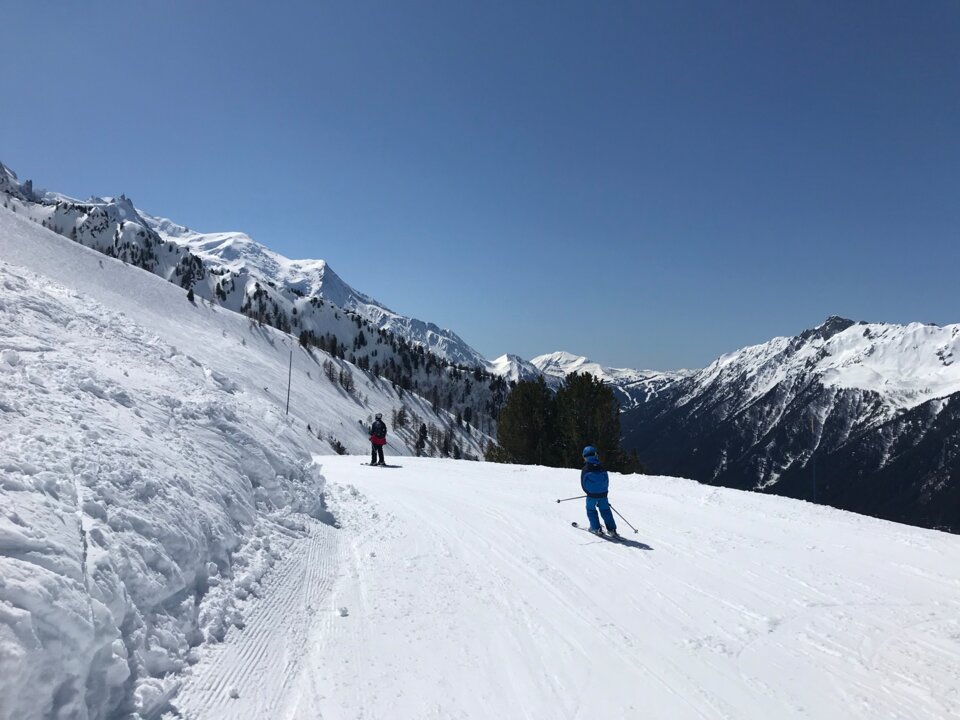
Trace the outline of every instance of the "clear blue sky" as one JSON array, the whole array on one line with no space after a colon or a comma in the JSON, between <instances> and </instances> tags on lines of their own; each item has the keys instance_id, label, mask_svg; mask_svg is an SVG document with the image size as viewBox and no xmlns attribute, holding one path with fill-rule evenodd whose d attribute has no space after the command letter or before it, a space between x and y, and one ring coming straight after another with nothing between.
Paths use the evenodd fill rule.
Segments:
<instances>
[{"instance_id":1,"label":"clear blue sky","mask_svg":"<svg viewBox=\"0 0 960 720\"><path fill-rule=\"evenodd\" d=\"M398 311L450 327L490 358L508 351L527 357L563 348L610 365L667 369L702 366L723 352L816 325L832 313L872 321L960 322L960 1L694 2L419 2L63 2L7 3L0 28L4 59L0 82L0 160L42 187L77 196L127 194L141 208L202 230L242 230L286 256L324 258L347 282Z\"/></svg>"}]
</instances>

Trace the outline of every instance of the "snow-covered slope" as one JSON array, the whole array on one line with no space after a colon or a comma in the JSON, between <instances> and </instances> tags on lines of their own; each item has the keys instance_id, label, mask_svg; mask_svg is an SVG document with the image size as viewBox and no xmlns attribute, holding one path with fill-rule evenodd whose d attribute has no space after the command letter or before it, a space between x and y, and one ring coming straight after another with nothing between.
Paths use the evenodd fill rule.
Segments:
<instances>
[{"instance_id":1,"label":"snow-covered slope","mask_svg":"<svg viewBox=\"0 0 960 720\"><path fill-rule=\"evenodd\" d=\"M340 543L321 571L336 578L304 607L290 603L302 596L301 578L316 562L303 542L291 569L259 603L264 627L232 634L223 645L202 649L174 704L185 717L212 720L347 718L648 718L676 720L754 720L816 718L820 720L943 720L960 714L960 537L892 524L791 500L702 486L689 481L639 476L613 477L613 503L640 529L636 535L622 522L626 543L614 544L570 527L570 521L584 521L582 504L553 502L580 489L577 471L410 458L397 469L373 470L345 458L318 458L328 483L331 507L343 524Z\"/></svg>"},{"instance_id":2,"label":"snow-covered slope","mask_svg":"<svg viewBox=\"0 0 960 720\"><path fill-rule=\"evenodd\" d=\"M76 244L13 212L0 207L0 683L0 719L52 718L156 717L178 685L176 675L196 659L195 649L244 624L246 599L260 591L260 580L291 544L308 537L327 542L322 479L310 456L335 447L361 454L369 448L366 428L377 410L389 421L404 413L405 426L391 426L387 457L413 454L421 423L428 427L425 451L436 454L447 440L460 454L478 456L488 439L412 393L398 393L393 386L321 351L309 352L288 335L207 302L188 303L183 290L154 275ZM285 414L288 372L292 378L289 415ZM336 371L332 381L323 370L324 361Z\"/></svg>"},{"instance_id":3,"label":"snow-covered slope","mask_svg":"<svg viewBox=\"0 0 960 720\"><path fill-rule=\"evenodd\" d=\"M287 289L306 296L322 298L346 310L353 311L377 327L402 337L453 363L473 367L485 367L486 360L451 330L440 328L434 324L400 315L370 297L355 290L345 282L323 260L290 260L254 241L244 233L201 233L190 230L171 221L141 213L150 227L162 237L183 244L213 268L237 275L249 275L282 289Z\"/></svg>"},{"instance_id":4,"label":"snow-covered slope","mask_svg":"<svg viewBox=\"0 0 960 720\"><path fill-rule=\"evenodd\" d=\"M403 316L350 287L322 260L291 260L258 243L242 232L199 233L165 218L152 216L138 209L126 198L92 198L83 202L54 192L35 191L30 181L21 183L13 171L0 163L0 197L6 196L4 204L20 211L46 226L87 245L120 257L125 247L128 255L120 258L188 287L212 273L223 294L226 282L248 277L284 295L323 299L343 309L356 313L377 328L401 337L452 363L473 367L484 367L487 361L453 332L424 321ZM228 300L211 287L209 297L201 285L196 290L209 299ZM194 265L194 257L202 261L202 267Z\"/></svg>"},{"instance_id":5,"label":"snow-covered slope","mask_svg":"<svg viewBox=\"0 0 960 720\"><path fill-rule=\"evenodd\" d=\"M960 496L960 427L953 408L960 395L960 326L863 324L833 316L820 326L793 337L782 337L725 355L700 371L651 391L646 402L624 412L623 423L626 445L636 448L652 471L674 473L712 483L784 493L908 522L960 530L960 507L953 498Z\"/></svg>"},{"instance_id":6,"label":"snow-covered slope","mask_svg":"<svg viewBox=\"0 0 960 720\"><path fill-rule=\"evenodd\" d=\"M0 197L3 207L83 245L153 273L217 305L246 315L258 322L296 335L304 346L319 348L369 371L403 389L429 398L432 406L444 409L491 433L508 388L505 380L486 370L486 361L453 333L421 321L401 316L352 289L321 260L292 261L257 243L243 233L198 233L165 219L153 217L137 209L128 198L94 198L81 202L55 193L35 191L29 182L20 183L9 169L0 164Z\"/></svg>"}]
</instances>

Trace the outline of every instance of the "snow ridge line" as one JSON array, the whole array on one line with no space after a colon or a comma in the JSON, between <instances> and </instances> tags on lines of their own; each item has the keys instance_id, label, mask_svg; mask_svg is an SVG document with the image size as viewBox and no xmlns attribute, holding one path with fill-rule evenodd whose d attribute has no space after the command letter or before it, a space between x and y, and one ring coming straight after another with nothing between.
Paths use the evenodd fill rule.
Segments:
<instances>
[{"instance_id":1,"label":"snow ridge line","mask_svg":"<svg viewBox=\"0 0 960 720\"><path fill-rule=\"evenodd\" d=\"M81 548L81 556L80 567L91 627L95 632L96 626L95 615L93 607L93 602L90 590L90 584L88 568L88 547L87 530L84 520L82 485L78 476L74 472L73 479L76 506L75 511ZM98 481L100 468L98 457Z\"/></svg>"}]
</instances>

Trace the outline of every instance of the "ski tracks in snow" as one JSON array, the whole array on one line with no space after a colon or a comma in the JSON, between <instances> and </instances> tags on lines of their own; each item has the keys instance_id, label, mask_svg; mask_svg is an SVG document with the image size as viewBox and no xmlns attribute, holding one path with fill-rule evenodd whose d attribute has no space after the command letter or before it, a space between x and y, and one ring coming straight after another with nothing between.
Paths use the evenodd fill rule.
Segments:
<instances>
[{"instance_id":1,"label":"ski tracks in snow","mask_svg":"<svg viewBox=\"0 0 960 720\"><path fill-rule=\"evenodd\" d=\"M660 478L618 479L617 499L650 546L613 543L570 531L569 522L584 513L580 503L553 504L556 470L408 459L403 470L387 473L358 466L355 458L321 458L327 480L327 502L342 529L317 525L264 586L263 598L247 612L247 628L203 656L176 702L188 720L268 718L275 720L485 719L492 718L587 720L593 718L696 720L792 718L934 720L960 716L960 608L954 559L960 561L960 545L951 537L919 530L900 539L903 528L821 508ZM695 501L712 492L709 504Z\"/></svg>"},{"instance_id":2,"label":"ski tracks in snow","mask_svg":"<svg viewBox=\"0 0 960 720\"><path fill-rule=\"evenodd\" d=\"M338 530L306 516L300 518L306 526L304 537L293 540L283 558L263 579L256 596L246 603L243 628L229 632L224 642L202 647L199 661L185 677L181 690L173 705L185 720L260 720L264 718L283 718L289 711L288 706L295 701L303 673L302 663L309 653L308 643L319 616L330 613L328 602L342 560Z\"/></svg>"},{"instance_id":3,"label":"ski tracks in snow","mask_svg":"<svg viewBox=\"0 0 960 720\"><path fill-rule=\"evenodd\" d=\"M288 720L378 718L639 718L764 720L769 717L938 720L958 715L960 655L956 578L935 548L960 556L951 539L919 530L904 534L901 527L827 509L664 479L619 479L618 498L652 550L595 539L569 531L569 519L581 519L582 505L557 506L549 499L556 472L541 468L497 467L408 459L405 470L387 475L358 468L348 457L327 462L329 483L341 483L337 512L349 537L350 558L335 591L337 605L349 605L348 617L327 616L309 661L310 693L302 693ZM703 494L713 494L711 502L696 504Z\"/></svg>"},{"instance_id":4,"label":"ski tracks in snow","mask_svg":"<svg viewBox=\"0 0 960 720\"><path fill-rule=\"evenodd\" d=\"M639 717L648 704L673 707L672 718L716 718L719 701L711 697L690 697L671 673L662 673L644 651L644 640L631 625L617 621L623 606L636 607L633 595L647 560L645 551L574 535L562 524L529 512L523 503L495 502L474 487L455 483L418 492L416 473L360 477L350 474L369 495L351 485L339 488L336 514L352 537L348 576L335 588L336 604L348 606L350 614L322 628L313 647L310 676L314 679L291 718L338 720L358 718L543 718ZM537 541L548 535L559 535L560 544ZM327 480L334 487L339 473L330 471Z\"/></svg>"}]
</instances>

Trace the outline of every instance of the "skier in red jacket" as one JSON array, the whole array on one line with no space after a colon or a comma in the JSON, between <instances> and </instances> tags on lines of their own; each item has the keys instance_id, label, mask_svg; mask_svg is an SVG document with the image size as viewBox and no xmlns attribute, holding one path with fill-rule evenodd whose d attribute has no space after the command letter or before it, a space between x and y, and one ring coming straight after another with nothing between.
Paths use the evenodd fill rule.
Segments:
<instances>
[{"instance_id":1,"label":"skier in red jacket","mask_svg":"<svg viewBox=\"0 0 960 720\"><path fill-rule=\"evenodd\" d=\"M383 446L386 442L387 427L382 420L382 413L377 413L370 430L370 439L372 447L372 452L371 465L376 465L385 466L383 451Z\"/></svg>"}]
</instances>

